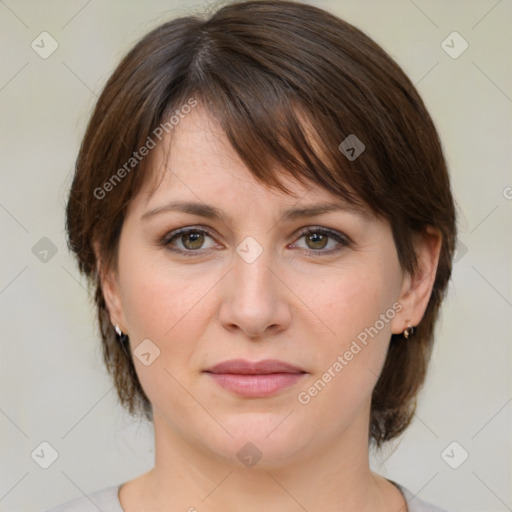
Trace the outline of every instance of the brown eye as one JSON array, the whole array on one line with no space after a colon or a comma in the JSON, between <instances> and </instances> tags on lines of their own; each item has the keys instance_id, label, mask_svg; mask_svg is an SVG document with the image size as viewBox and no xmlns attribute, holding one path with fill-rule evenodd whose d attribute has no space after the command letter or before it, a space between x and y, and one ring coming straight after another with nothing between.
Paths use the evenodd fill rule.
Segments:
<instances>
[{"instance_id":1,"label":"brown eye","mask_svg":"<svg viewBox=\"0 0 512 512\"><path fill-rule=\"evenodd\" d=\"M196 250L201 248L204 243L205 235L203 232L197 231L190 231L181 235L181 241L183 245L186 249L192 250Z\"/></svg>"},{"instance_id":2,"label":"brown eye","mask_svg":"<svg viewBox=\"0 0 512 512\"><path fill-rule=\"evenodd\" d=\"M326 247L328 242L329 237L327 235L320 233L310 233L305 237L308 248L315 250L322 249Z\"/></svg>"},{"instance_id":3,"label":"brown eye","mask_svg":"<svg viewBox=\"0 0 512 512\"><path fill-rule=\"evenodd\" d=\"M318 256L335 254L343 249L351 246L351 240L344 234L326 228L314 227L303 231L300 235L299 239L292 245L296 248L302 249L307 254L313 256Z\"/></svg>"},{"instance_id":4,"label":"brown eye","mask_svg":"<svg viewBox=\"0 0 512 512\"><path fill-rule=\"evenodd\" d=\"M215 248L215 240L206 230L195 228L185 228L172 232L164 237L161 242L166 248L173 252L185 255L201 255L204 251Z\"/></svg>"}]
</instances>

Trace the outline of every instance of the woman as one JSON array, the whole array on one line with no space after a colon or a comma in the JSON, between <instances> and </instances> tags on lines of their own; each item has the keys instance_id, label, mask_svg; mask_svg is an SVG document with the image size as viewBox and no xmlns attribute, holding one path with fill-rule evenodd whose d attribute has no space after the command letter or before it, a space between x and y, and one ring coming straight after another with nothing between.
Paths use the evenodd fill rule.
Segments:
<instances>
[{"instance_id":1,"label":"woman","mask_svg":"<svg viewBox=\"0 0 512 512\"><path fill-rule=\"evenodd\" d=\"M162 25L143 38L119 64L98 101L82 143L67 208L68 242L95 291L104 356L122 404L133 414L141 413L155 425L155 466L147 474L57 507L52 511L241 511L441 511L415 497L408 489L369 470L369 444L378 448L403 432L410 423L432 349L435 322L451 273L456 220L448 173L436 130L414 86L391 58L360 30L318 8L293 2L269 0L228 4L205 20L188 16Z\"/></svg>"}]
</instances>

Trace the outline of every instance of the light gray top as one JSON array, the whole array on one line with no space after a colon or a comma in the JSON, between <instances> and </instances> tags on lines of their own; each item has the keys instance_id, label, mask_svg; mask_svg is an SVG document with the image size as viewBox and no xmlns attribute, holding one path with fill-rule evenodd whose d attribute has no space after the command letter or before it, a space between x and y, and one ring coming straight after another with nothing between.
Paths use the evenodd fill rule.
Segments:
<instances>
[{"instance_id":1,"label":"light gray top","mask_svg":"<svg viewBox=\"0 0 512 512\"><path fill-rule=\"evenodd\" d=\"M45 512L98 512L99 509L102 512L124 512L119 500L118 493L122 484L108 487L97 491L87 496L79 497L52 508ZM408 512L449 512L446 510L435 506L417 498L412 492L393 481L388 480L396 486L397 486L404 496L408 507Z\"/></svg>"}]
</instances>

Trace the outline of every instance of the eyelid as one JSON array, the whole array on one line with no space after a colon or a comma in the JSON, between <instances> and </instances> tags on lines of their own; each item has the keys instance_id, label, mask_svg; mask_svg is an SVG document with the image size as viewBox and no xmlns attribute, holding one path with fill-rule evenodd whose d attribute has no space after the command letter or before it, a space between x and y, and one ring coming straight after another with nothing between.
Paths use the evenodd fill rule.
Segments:
<instances>
[{"instance_id":1,"label":"eyelid","mask_svg":"<svg viewBox=\"0 0 512 512\"><path fill-rule=\"evenodd\" d=\"M199 226L189 225L191 226L186 226L172 230L168 232L162 237L161 242L168 243L174 238L181 234L187 233L193 231L204 233L213 238L212 231L204 226Z\"/></svg>"},{"instance_id":2,"label":"eyelid","mask_svg":"<svg viewBox=\"0 0 512 512\"><path fill-rule=\"evenodd\" d=\"M201 254L204 249L192 250L185 251L180 249L174 249L170 247L171 241L176 238L183 234L190 232L198 232L208 236L217 243L216 237L208 227L202 226L196 226L192 225L190 226L186 226L172 230L159 239L158 244L171 251L181 254Z\"/></svg>"},{"instance_id":3,"label":"eyelid","mask_svg":"<svg viewBox=\"0 0 512 512\"><path fill-rule=\"evenodd\" d=\"M349 236L343 233L333 229L317 225L312 226L308 226L301 228L296 236L301 237L306 234L313 233L320 233L328 235L342 243L349 245L353 243Z\"/></svg>"}]
</instances>

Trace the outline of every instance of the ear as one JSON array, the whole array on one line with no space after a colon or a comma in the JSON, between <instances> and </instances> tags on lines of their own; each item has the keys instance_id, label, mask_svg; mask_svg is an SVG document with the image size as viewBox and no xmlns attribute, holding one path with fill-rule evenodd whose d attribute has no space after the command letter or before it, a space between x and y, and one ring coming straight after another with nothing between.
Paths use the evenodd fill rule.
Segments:
<instances>
[{"instance_id":1,"label":"ear","mask_svg":"<svg viewBox=\"0 0 512 512\"><path fill-rule=\"evenodd\" d=\"M442 235L438 229L428 226L425 232L417 235L414 244L418 260L418 270L412 275L409 273L405 273L398 301L403 307L399 315L396 315L392 323L392 332L400 335L409 323L413 327L418 325L422 319L426 310L432 291L435 280L439 258L442 242Z\"/></svg>"},{"instance_id":2,"label":"ear","mask_svg":"<svg viewBox=\"0 0 512 512\"><path fill-rule=\"evenodd\" d=\"M110 317L110 321L114 326L117 325L123 333L127 333L125 319L121 301L118 276L117 272L113 269L109 269L102 263L101 254L99 243L95 242L94 241L93 246L97 264L97 273L100 280L102 290Z\"/></svg>"}]
</instances>

